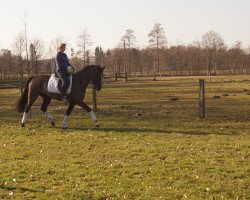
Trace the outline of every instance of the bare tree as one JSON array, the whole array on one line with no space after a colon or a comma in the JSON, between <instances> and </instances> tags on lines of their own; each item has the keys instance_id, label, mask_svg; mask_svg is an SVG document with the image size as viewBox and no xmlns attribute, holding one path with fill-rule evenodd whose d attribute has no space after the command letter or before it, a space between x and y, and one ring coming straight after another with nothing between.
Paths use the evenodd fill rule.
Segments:
<instances>
[{"instance_id":1,"label":"bare tree","mask_svg":"<svg viewBox=\"0 0 250 200\"><path fill-rule=\"evenodd\" d=\"M31 69L35 70L34 71L34 74L37 75L37 68L36 63L37 65L36 58L36 48L35 47L31 42L30 47L30 63Z\"/></svg>"},{"instance_id":2,"label":"bare tree","mask_svg":"<svg viewBox=\"0 0 250 200\"><path fill-rule=\"evenodd\" d=\"M79 47L79 51L78 54L82 54L84 65L84 66L90 61L86 61L89 59L90 51L88 48L92 45L91 38L89 34L87 33L87 29L83 29L80 35L78 35L77 40L77 46Z\"/></svg>"},{"instance_id":3,"label":"bare tree","mask_svg":"<svg viewBox=\"0 0 250 200\"><path fill-rule=\"evenodd\" d=\"M239 41L237 41L234 45L233 47L228 50L229 58L228 60L231 60L231 63L228 64L230 65L232 69L237 70L237 69L239 70L243 68L244 68L244 60L245 62L244 56L245 58L244 54L245 54L244 50L242 46L242 43Z\"/></svg>"},{"instance_id":4,"label":"bare tree","mask_svg":"<svg viewBox=\"0 0 250 200\"><path fill-rule=\"evenodd\" d=\"M4 76L5 78L10 79L10 75L14 70L12 64L12 58L11 51L7 49L1 49L0 52L0 66L1 80L2 80Z\"/></svg>"},{"instance_id":5,"label":"bare tree","mask_svg":"<svg viewBox=\"0 0 250 200\"><path fill-rule=\"evenodd\" d=\"M122 49L118 47L112 49L110 50L110 54L109 61L110 59L110 64L113 65L112 69L114 76L116 72L117 73L118 73L120 77L121 75L121 74L123 63L122 65L123 59L123 53L124 55L123 49Z\"/></svg>"},{"instance_id":6,"label":"bare tree","mask_svg":"<svg viewBox=\"0 0 250 200\"><path fill-rule=\"evenodd\" d=\"M15 55L16 53L18 60L19 76L19 83L20 89L20 93L22 93L23 89L22 81L23 77L23 61L22 54L24 53L25 49L25 37L23 33L21 32L19 32L17 36L14 39L14 41L12 45L13 51Z\"/></svg>"},{"instance_id":7,"label":"bare tree","mask_svg":"<svg viewBox=\"0 0 250 200\"><path fill-rule=\"evenodd\" d=\"M97 64L102 65L103 63L104 57L105 55L103 51L101 45L100 47L96 47L95 50L95 64Z\"/></svg>"},{"instance_id":8,"label":"bare tree","mask_svg":"<svg viewBox=\"0 0 250 200\"><path fill-rule=\"evenodd\" d=\"M167 43L164 29L161 27L161 23L157 23L159 22L155 23L153 28L148 35L149 39L149 46L152 48L156 48L157 66L157 71L159 74L160 68L160 49L162 49L166 47L166 43Z\"/></svg>"},{"instance_id":9,"label":"bare tree","mask_svg":"<svg viewBox=\"0 0 250 200\"><path fill-rule=\"evenodd\" d=\"M41 39L37 38L35 38L31 40L31 42L34 46L36 50L36 53L39 58L43 56L45 47L44 44L44 43Z\"/></svg>"},{"instance_id":10,"label":"bare tree","mask_svg":"<svg viewBox=\"0 0 250 200\"><path fill-rule=\"evenodd\" d=\"M126 30L126 34L122 37L122 42L126 41L125 42L126 49L127 48L129 49L135 46L136 40L135 32L131 29L127 29L129 30Z\"/></svg>"},{"instance_id":11,"label":"bare tree","mask_svg":"<svg viewBox=\"0 0 250 200\"><path fill-rule=\"evenodd\" d=\"M150 76L151 69L151 65L152 66L154 65L154 61L153 52L152 53L153 49L149 48L145 48L147 49L143 49L141 50L142 56L142 64L143 66L146 70L148 76Z\"/></svg>"},{"instance_id":12,"label":"bare tree","mask_svg":"<svg viewBox=\"0 0 250 200\"><path fill-rule=\"evenodd\" d=\"M123 36L121 40L123 44L124 52L124 67L126 72L126 48L128 51L128 71L130 75L131 71L131 67L132 61L131 50L135 45L136 41L136 37L133 30L132 29L128 29L127 31L126 29L126 34Z\"/></svg>"},{"instance_id":13,"label":"bare tree","mask_svg":"<svg viewBox=\"0 0 250 200\"><path fill-rule=\"evenodd\" d=\"M208 72L209 80L212 80L210 79L211 75L211 70L213 63L213 59L217 51L223 48L224 46L224 42L220 35L219 34L213 31L209 31L202 36L201 40L200 45L204 52L207 57L208 61Z\"/></svg>"},{"instance_id":14,"label":"bare tree","mask_svg":"<svg viewBox=\"0 0 250 200\"><path fill-rule=\"evenodd\" d=\"M27 12L25 12L24 15L24 19L22 21L24 25L24 42L25 46L26 60L26 66L28 74L29 77L29 75L31 70L30 67L29 56L28 47L28 43L27 28Z\"/></svg>"},{"instance_id":15,"label":"bare tree","mask_svg":"<svg viewBox=\"0 0 250 200\"><path fill-rule=\"evenodd\" d=\"M38 38L36 38L32 40L30 46L30 61L31 69L32 69L34 74L37 75L39 73L38 68L39 58L40 60L42 56L44 51L44 45L43 41Z\"/></svg>"}]
</instances>

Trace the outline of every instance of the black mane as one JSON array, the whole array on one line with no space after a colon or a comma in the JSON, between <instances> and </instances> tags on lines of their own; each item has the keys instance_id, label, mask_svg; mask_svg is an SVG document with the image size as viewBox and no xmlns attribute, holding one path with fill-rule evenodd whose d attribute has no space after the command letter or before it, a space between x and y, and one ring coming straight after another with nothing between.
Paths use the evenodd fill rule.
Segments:
<instances>
[{"instance_id":1,"label":"black mane","mask_svg":"<svg viewBox=\"0 0 250 200\"><path fill-rule=\"evenodd\" d=\"M99 65L87 65L89 66L85 66L84 68L77 72L77 73L88 70L95 68L98 69L102 67Z\"/></svg>"}]
</instances>

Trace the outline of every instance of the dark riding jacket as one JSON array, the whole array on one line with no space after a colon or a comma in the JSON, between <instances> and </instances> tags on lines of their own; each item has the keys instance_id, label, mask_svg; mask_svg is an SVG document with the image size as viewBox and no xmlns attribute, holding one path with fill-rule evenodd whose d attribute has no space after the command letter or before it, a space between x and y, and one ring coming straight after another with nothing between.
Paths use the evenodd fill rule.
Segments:
<instances>
[{"instance_id":1,"label":"dark riding jacket","mask_svg":"<svg viewBox=\"0 0 250 200\"><path fill-rule=\"evenodd\" d=\"M58 52L56 58L57 70L67 70L67 66L71 66L71 64L69 63L67 55L64 53Z\"/></svg>"},{"instance_id":2,"label":"dark riding jacket","mask_svg":"<svg viewBox=\"0 0 250 200\"><path fill-rule=\"evenodd\" d=\"M68 88L70 83L69 80L69 75L70 75L67 70L67 66L71 66L69 62L66 54L64 53L58 52L57 56L56 57L56 65L57 63L56 73L59 78L62 82L61 94L63 97L66 93L67 88Z\"/></svg>"}]
</instances>

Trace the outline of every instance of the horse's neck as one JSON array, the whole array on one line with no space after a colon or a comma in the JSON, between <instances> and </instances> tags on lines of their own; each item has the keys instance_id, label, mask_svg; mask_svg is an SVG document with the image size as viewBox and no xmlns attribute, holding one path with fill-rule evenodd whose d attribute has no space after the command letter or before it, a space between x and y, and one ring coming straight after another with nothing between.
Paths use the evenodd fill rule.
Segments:
<instances>
[{"instance_id":1,"label":"horse's neck","mask_svg":"<svg viewBox=\"0 0 250 200\"><path fill-rule=\"evenodd\" d=\"M80 83L82 89L88 88L87 87L89 84L91 80L91 75L90 73L86 73L83 71L81 72L78 73L80 74L76 74L77 78Z\"/></svg>"}]
</instances>

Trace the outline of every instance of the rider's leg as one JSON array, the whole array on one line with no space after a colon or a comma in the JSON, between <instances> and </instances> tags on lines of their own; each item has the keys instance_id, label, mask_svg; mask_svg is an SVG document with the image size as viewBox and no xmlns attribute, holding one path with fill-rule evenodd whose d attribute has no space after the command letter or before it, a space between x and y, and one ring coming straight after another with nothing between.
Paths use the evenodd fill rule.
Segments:
<instances>
[{"instance_id":1,"label":"rider's leg","mask_svg":"<svg viewBox=\"0 0 250 200\"><path fill-rule=\"evenodd\" d=\"M59 78L62 82L61 95L62 99L65 99L66 91L69 85L68 75L66 71L62 70L57 70L57 74Z\"/></svg>"},{"instance_id":2,"label":"rider's leg","mask_svg":"<svg viewBox=\"0 0 250 200\"><path fill-rule=\"evenodd\" d=\"M69 86L70 82L68 75L66 75L65 74L64 79L62 86L62 95L66 96L64 95L66 95L66 92Z\"/></svg>"}]
</instances>

